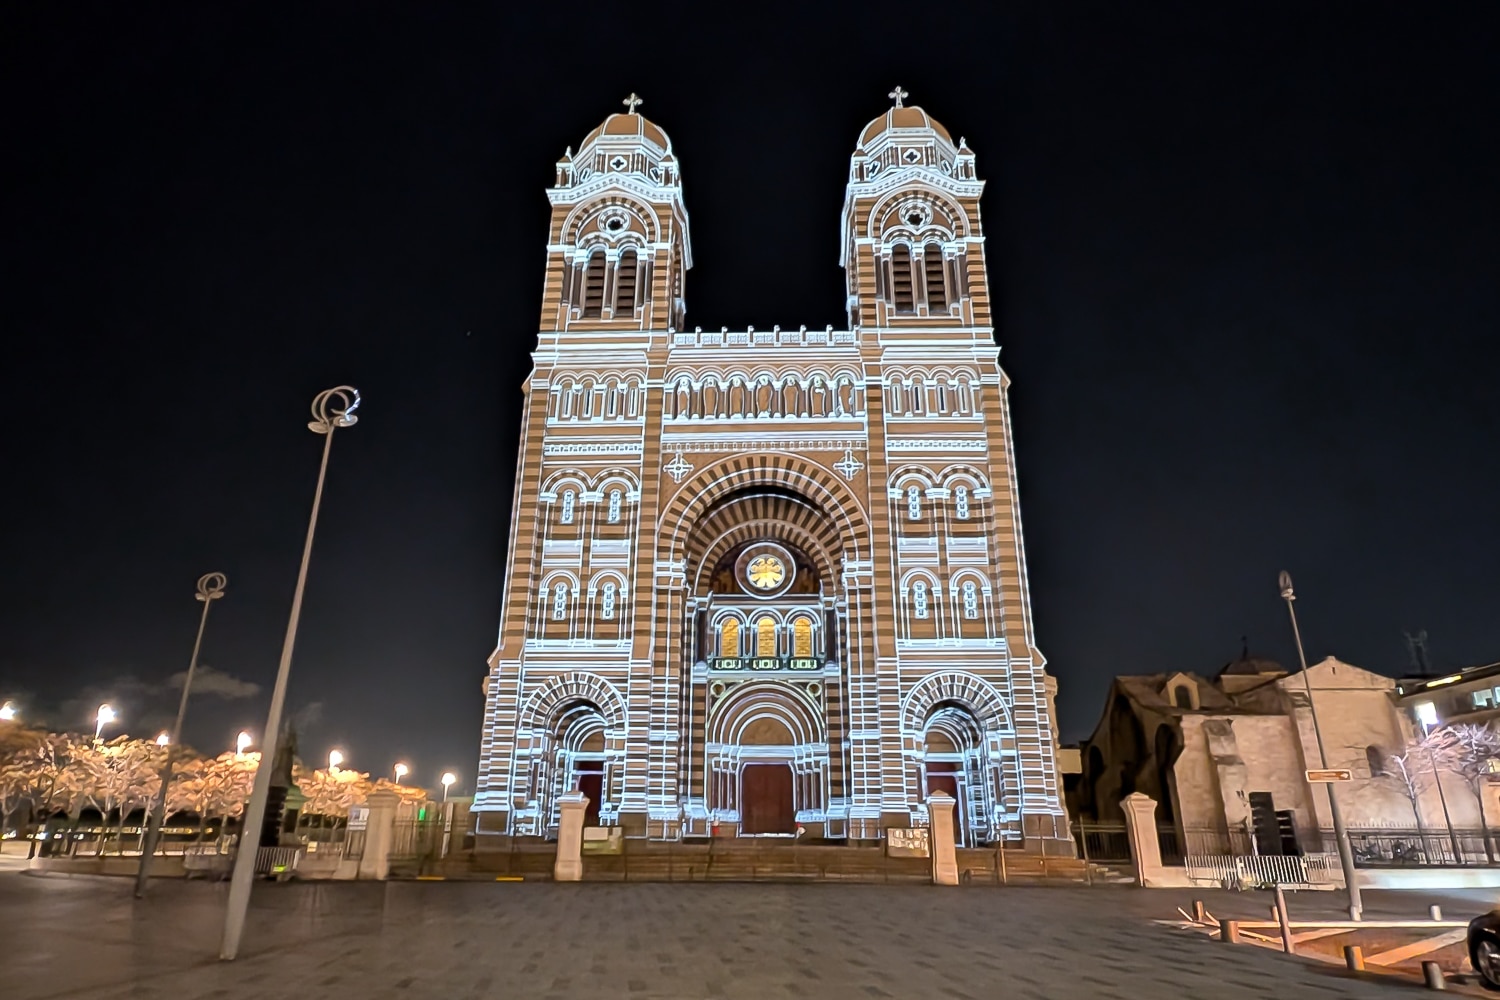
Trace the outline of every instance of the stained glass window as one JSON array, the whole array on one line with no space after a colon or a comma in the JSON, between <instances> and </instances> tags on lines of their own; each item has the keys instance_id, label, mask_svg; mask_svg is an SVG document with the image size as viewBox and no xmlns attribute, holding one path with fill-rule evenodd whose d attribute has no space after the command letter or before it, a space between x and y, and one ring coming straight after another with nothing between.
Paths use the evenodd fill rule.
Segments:
<instances>
[{"instance_id":1,"label":"stained glass window","mask_svg":"<svg viewBox=\"0 0 1500 1000\"><path fill-rule=\"evenodd\" d=\"M759 619L756 625L756 642L757 650L756 655L760 657L773 657L777 655L776 642L776 619L766 616Z\"/></svg>"},{"instance_id":2,"label":"stained glass window","mask_svg":"<svg viewBox=\"0 0 1500 1000\"><path fill-rule=\"evenodd\" d=\"M928 618L928 590L926 581L919 580L914 583L912 588L914 612L916 618L923 619Z\"/></svg>"},{"instance_id":3,"label":"stained glass window","mask_svg":"<svg viewBox=\"0 0 1500 1000\"><path fill-rule=\"evenodd\" d=\"M603 619L613 619L615 610L616 585L613 581L604 583L602 591L601 615Z\"/></svg>"},{"instance_id":4,"label":"stained glass window","mask_svg":"<svg viewBox=\"0 0 1500 1000\"><path fill-rule=\"evenodd\" d=\"M812 657L812 621L805 617L798 617L793 624L793 647L792 656L797 657Z\"/></svg>"},{"instance_id":5,"label":"stained glass window","mask_svg":"<svg viewBox=\"0 0 1500 1000\"><path fill-rule=\"evenodd\" d=\"M562 498L561 516L560 519L562 524L572 524L574 519L575 493L573 490L569 489L564 491Z\"/></svg>"}]
</instances>

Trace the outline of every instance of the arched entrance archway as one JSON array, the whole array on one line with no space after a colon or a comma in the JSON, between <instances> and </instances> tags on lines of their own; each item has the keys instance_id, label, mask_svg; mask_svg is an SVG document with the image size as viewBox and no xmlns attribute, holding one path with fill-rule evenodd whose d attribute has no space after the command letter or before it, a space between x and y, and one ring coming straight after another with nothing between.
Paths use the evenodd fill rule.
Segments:
<instances>
[{"instance_id":1,"label":"arched entrance archway","mask_svg":"<svg viewBox=\"0 0 1500 1000\"><path fill-rule=\"evenodd\" d=\"M744 683L725 695L711 712L707 733L708 783L708 807L717 821L737 824L740 835L793 835L801 818L822 814L827 797L828 753L825 725L810 700L789 684L771 681Z\"/></svg>"},{"instance_id":2,"label":"arched entrance archway","mask_svg":"<svg viewBox=\"0 0 1500 1000\"><path fill-rule=\"evenodd\" d=\"M940 702L929 715L924 733L923 802L935 792L943 791L955 800L954 838L961 847L975 844L975 815L970 801L984 798L984 735L979 723L968 709L954 702Z\"/></svg>"}]
</instances>

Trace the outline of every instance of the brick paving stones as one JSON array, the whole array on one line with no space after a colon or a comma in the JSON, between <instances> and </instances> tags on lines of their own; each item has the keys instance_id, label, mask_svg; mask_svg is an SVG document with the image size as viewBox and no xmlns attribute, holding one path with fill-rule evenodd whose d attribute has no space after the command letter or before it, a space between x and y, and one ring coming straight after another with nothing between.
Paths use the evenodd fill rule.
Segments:
<instances>
[{"instance_id":1,"label":"brick paving stones","mask_svg":"<svg viewBox=\"0 0 1500 1000\"><path fill-rule=\"evenodd\" d=\"M0 875L0 996L16 1000L171 998L175 1000L275 1000L339 994L369 1000L403 997L671 1000L731 1000L879 998L1158 1000L1165 998L1375 1000L1415 994L1411 985L1350 979L1334 967L1285 958L1267 950L1227 946L1152 921L1170 916L1176 897L1122 888L1003 888L843 885L452 883L289 884L257 886L242 959L232 964L215 961L225 895L224 886L162 881L139 903L125 880Z\"/></svg>"}]
</instances>

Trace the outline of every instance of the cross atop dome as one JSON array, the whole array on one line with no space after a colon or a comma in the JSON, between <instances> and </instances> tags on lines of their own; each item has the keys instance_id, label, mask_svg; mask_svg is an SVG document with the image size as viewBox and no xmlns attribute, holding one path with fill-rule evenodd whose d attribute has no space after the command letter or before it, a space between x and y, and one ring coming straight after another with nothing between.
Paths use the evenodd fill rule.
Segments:
<instances>
[{"instance_id":1,"label":"cross atop dome","mask_svg":"<svg viewBox=\"0 0 1500 1000\"><path fill-rule=\"evenodd\" d=\"M895 100L894 108L904 108L903 100L910 95L898 85L887 96Z\"/></svg>"},{"instance_id":2,"label":"cross atop dome","mask_svg":"<svg viewBox=\"0 0 1500 1000\"><path fill-rule=\"evenodd\" d=\"M620 102L628 108L628 113L632 115L636 114L636 108L644 101L633 91L628 97Z\"/></svg>"}]
</instances>

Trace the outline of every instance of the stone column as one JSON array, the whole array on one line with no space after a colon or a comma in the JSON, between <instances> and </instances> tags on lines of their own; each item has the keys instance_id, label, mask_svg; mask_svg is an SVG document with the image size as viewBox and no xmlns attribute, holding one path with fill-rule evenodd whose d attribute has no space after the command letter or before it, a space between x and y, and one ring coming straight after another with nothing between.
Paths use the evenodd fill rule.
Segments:
<instances>
[{"instance_id":1,"label":"stone column","mask_svg":"<svg viewBox=\"0 0 1500 1000\"><path fill-rule=\"evenodd\" d=\"M1125 817L1125 822L1137 884L1142 887L1148 887L1154 882L1160 882L1163 871L1155 820L1157 802L1143 793L1135 792L1122 799L1120 805Z\"/></svg>"},{"instance_id":2,"label":"stone column","mask_svg":"<svg viewBox=\"0 0 1500 1000\"><path fill-rule=\"evenodd\" d=\"M389 855L394 839L394 829L400 798L395 792L373 792L368 798L366 804L369 811L365 833L365 841L358 868L358 879L386 879L389 869Z\"/></svg>"},{"instance_id":3,"label":"stone column","mask_svg":"<svg viewBox=\"0 0 1500 1000\"><path fill-rule=\"evenodd\" d=\"M929 818L929 832L933 883L939 885L958 885L958 875L954 831L954 815L955 799L939 790L928 797L927 803Z\"/></svg>"},{"instance_id":4,"label":"stone column","mask_svg":"<svg viewBox=\"0 0 1500 1000\"><path fill-rule=\"evenodd\" d=\"M582 876L581 850L583 822L590 799L579 790L565 793L559 797L560 819L554 874L554 881L580 881Z\"/></svg>"}]
</instances>

